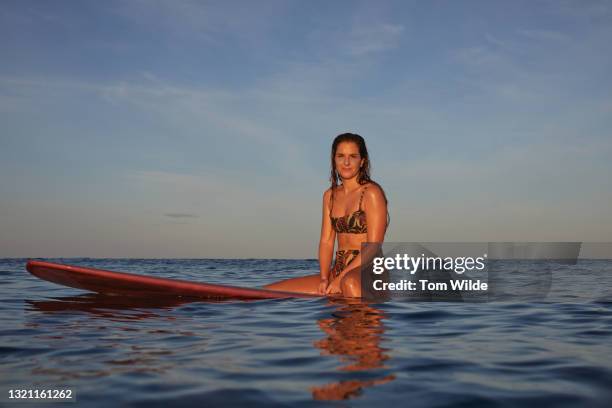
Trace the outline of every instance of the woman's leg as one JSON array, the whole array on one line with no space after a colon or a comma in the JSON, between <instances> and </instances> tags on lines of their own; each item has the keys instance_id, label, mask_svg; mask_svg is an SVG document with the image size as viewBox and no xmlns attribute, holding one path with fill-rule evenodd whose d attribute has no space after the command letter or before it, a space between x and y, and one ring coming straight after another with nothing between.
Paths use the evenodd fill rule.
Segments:
<instances>
[{"instance_id":1,"label":"woman's leg","mask_svg":"<svg viewBox=\"0 0 612 408\"><path fill-rule=\"evenodd\" d=\"M345 276L341 280L340 285L342 292L342 296L347 297L360 298L362 294L361 285L361 271L359 266L347 272Z\"/></svg>"},{"instance_id":2,"label":"woman's leg","mask_svg":"<svg viewBox=\"0 0 612 408\"><path fill-rule=\"evenodd\" d=\"M301 277L287 279L264 286L265 289L282 291L291 292L295 292L313 294L317 294L320 281L320 274L314 274Z\"/></svg>"},{"instance_id":3,"label":"woman's leg","mask_svg":"<svg viewBox=\"0 0 612 408\"><path fill-rule=\"evenodd\" d=\"M265 289L291 292L295 292L313 294L318 294L318 289L320 282L320 274L314 274L301 277L287 279L264 286ZM347 297L360 298L362 294L361 291L361 273L360 268L358 265L348 272L341 278L340 285L342 296Z\"/></svg>"}]
</instances>

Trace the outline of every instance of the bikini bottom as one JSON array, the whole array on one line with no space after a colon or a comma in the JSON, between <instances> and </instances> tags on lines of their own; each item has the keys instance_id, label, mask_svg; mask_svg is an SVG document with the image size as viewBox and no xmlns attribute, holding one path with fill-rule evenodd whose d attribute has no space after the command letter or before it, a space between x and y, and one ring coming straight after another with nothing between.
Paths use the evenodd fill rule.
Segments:
<instances>
[{"instance_id":1,"label":"bikini bottom","mask_svg":"<svg viewBox=\"0 0 612 408\"><path fill-rule=\"evenodd\" d=\"M337 278L343 270L345 270L349 265L360 253L360 251L355 249L349 249L347 250L340 250L336 251L336 255L334 263L332 268L330 272L333 279Z\"/></svg>"}]
</instances>

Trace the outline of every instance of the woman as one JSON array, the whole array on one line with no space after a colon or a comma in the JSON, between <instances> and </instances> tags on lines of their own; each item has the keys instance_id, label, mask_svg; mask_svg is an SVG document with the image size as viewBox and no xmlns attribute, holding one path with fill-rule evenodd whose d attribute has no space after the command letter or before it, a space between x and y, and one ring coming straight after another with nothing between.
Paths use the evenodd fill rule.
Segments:
<instances>
[{"instance_id":1,"label":"woman","mask_svg":"<svg viewBox=\"0 0 612 408\"><path fill-rule=\"evenodd\" d=\"M331 187L323 194L323 212L319 252L320 274L284 280L264 287L273 290L325 294L339 294L346 297L362 297L360 267L362 261L361 244L365 242L383 243L387 225L387 201L384 192L380 186L370 179L370 162L364 138L356 134L344 133L335 138L332 145L331 160ZM337 249L334 263L331 265L334 243L337 236Z\"/></svg>"}]
</instances>

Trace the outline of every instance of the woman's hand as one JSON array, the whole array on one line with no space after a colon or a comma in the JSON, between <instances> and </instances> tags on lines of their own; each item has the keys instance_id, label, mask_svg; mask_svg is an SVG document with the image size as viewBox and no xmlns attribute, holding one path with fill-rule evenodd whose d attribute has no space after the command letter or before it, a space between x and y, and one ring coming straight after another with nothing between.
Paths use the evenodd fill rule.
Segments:
<instances>
[{"instance_id":1,"label":"woman's hand","mask_svg":"<svg viewBox=\"0 0 612 408\"><path fill-rule=\"evenodd\" d=\"M332 294L341 294L341 290L340 283L341 279L338 277L332 281L327 288L325 292L325 294L329 295Z\"/></svg>"},{"instance_id":2,"label":"woman's hand","mask_svg":"<svg viewBox=\"0 0 612 408\"><path fill-rule=\"evenodd\" d=\"M318 289L318 293L324 295L322 294L326 294L326 290L329 282L328 281L327 279L321 279Z\"/></svg>"}]
</instances>

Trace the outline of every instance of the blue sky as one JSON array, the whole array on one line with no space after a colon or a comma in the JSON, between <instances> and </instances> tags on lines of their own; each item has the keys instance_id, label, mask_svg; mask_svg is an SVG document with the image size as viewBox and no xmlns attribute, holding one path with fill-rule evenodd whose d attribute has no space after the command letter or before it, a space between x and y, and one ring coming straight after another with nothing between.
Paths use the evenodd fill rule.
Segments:
<instances>
[{"instance_id":1,"label":"blue sky","mask_svg":"<svg viewBox=\"0 0 612 408\"><path fill-rule=\"evenodd\" d=\"M321 194L328 184L330 143L335 135L349 130L365 136L372 156L374 178L383 185L390 200L391 226L386 240L409 241L569 240L612 241L612 161L612 58L608 48L612 38L612 3L601 1L333 1L216 1L2 1L0 11L0 256L183 257L244 257L315 258L320 225Z\"/></svg>"}]
</instances>

